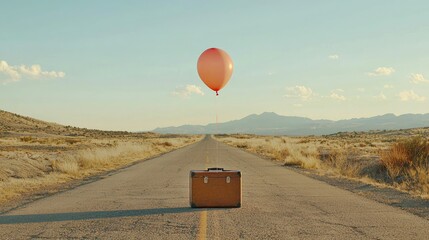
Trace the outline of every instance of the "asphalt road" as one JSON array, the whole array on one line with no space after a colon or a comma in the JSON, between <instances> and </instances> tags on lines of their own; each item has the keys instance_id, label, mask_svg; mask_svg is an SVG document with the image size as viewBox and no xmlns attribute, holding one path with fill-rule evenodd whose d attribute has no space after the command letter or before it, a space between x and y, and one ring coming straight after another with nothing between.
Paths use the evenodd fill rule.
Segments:
<instances>
[{"instance_id":1,"label":"asphalt road","mask_svg":"<svg viewBox=\"0 0 429 240\"><path fill-rule=\"evenodd\" d=\"M349 192L299 174L277 164L223 144L218 144L210 138L205 138L203 141L156 158L119 171L112 175L92 183L36 201L0 216L0 239L43 239L47 238L108 239L427 239L429 235L429 222L407 212L369 200ZM241 208L229 209L193 209L189 207L188 190L189 171L213 166L242 170L243 181L243 200Z\"/></svg>"}]
</instances>

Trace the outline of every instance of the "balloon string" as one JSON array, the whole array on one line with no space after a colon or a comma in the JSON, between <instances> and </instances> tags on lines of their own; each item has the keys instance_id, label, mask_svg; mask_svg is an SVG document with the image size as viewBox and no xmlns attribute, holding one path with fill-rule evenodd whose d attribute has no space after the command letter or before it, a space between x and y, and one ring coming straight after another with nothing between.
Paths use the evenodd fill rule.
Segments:
<instances>
[{"instance_id":1,"label":"balloon string","mask_svg":"<svg viewBox=\"0 0 429 240\"><path fill-rule=\"evenodd\" d=\"M218 125L219 120L218 119L218 101L217 99L218 93L216 90L216 94L217 94L215 99L215 103L216 119L216 128L215 132L217 132L214 134L219 134ZM218 166L219 150L219 143L220 142L216 141L216 159L215 164L217 168Z\"/></svg>"},{"instance_id":2,"label":"balloon string","mask_svg":"<svg viewBox=\"0 0 429 240\"><path fill-rule=\"evenodd\" d=\"M219 94L217 90L216 92L216 96L219 96Z\"/></svg>"}]
</instances>

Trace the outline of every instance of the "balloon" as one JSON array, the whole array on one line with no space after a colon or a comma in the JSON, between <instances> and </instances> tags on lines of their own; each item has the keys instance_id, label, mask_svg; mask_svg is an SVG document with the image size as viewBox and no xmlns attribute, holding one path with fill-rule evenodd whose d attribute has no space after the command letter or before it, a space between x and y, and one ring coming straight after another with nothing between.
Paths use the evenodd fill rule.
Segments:
<instances>
[{"instance_id":1,"label":"balloon","mask_svg":"<svg viewBox=\"0 0 429 240\"><path fill-rule=\"evenodd\" d=\"M216 48L209 48L202 53L198 59L197 68L199 76L204 83L218 95L218 91L222 89L228 82L232 74L233 68L233 64L231 59L228 54L224 51L220 49Z\"/></svg>"}]
</instances>

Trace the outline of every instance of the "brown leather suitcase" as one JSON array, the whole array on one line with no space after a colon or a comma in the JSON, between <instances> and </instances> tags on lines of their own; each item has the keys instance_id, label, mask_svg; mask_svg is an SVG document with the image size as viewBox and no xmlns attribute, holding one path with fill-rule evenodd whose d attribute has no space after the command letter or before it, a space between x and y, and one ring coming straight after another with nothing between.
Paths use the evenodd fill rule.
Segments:
<instances>
[{"instance_id":1,"label":"brown leather suitcase","mask_svg":"<svg viewBox=\"0 0 429 240\"><path fill-rule=\"evenodd\" d=\"M241 207L241 200L242 196L241 191L241 172L237 170L225 170L222 168L209 168L206 170L194 170L190 171L190 181L189 185L190 199L190 204L192 208L199 207Z\"/></svg>"}]
</instances>

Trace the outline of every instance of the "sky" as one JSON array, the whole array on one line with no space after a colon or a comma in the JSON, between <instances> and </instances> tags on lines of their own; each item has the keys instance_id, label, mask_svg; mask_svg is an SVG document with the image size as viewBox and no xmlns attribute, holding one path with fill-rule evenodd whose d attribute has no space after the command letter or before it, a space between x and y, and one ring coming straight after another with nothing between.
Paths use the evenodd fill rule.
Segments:
<instances>
[{"instance_id":1,"label":"sky","mask_svg":"<svg viewBox=\"0 0 429 240\"><path fill-rule=\"evenodd\" d=\"M176 126L186 124L205 124L215 122L217 114L220 122L239 119L251 114L266 112L275 112L281 115L336 120L388 114L429 113L429 1L372 0L350 1L220 1L97 1L93 0L59 1L48 0L28 1L0 1L0 109L64 125L109 130L146 131L159 127ZM212 47L220 48L228 52L234 63L233 75L218 97L199 78L196 68L198 57L205 50Z\"/></svg>"}]
</instances>

